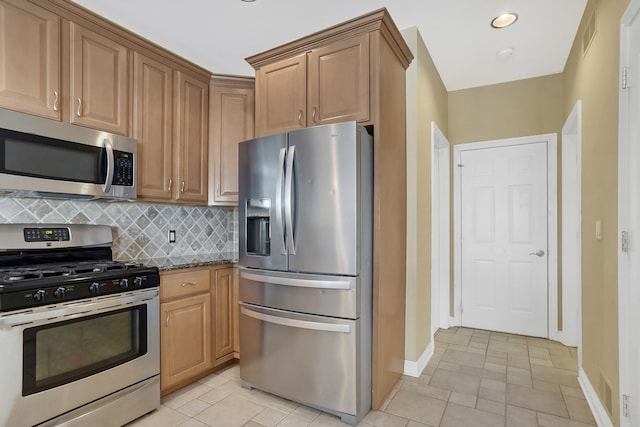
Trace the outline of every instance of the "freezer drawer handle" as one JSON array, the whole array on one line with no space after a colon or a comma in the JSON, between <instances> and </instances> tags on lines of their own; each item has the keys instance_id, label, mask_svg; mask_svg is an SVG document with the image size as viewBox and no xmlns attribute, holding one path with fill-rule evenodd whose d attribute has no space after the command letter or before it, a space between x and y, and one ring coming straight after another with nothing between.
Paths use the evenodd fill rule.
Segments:
<instances>
[{"instance_id":1,"label":"freezer drawer handle","mask_svg":"<svg viewBox=\"0 0 640 427\"><path fill-rule=\"evenodd\" d=\"M317 280L303 279L305 280L297 279L293 279L281 277L265 276L242 271L240 275L241 277L249 280L273 284L297 287L301 287L325 289L346 290L351 290L351 283L346 281Z\"/></svg>"},{"instance_id":2,"label":"freezer drawer handle","mask_svg":"<svg viewBox=\"0 0 640 427\"><path fill-rule=\"evenodd\" d=\"M286 318L260 313L241 307L241 313L245 315L265 322L296 328L332 332L351 333L351 325L325 323L306 321Z\"/></svg>"}]
</instances>

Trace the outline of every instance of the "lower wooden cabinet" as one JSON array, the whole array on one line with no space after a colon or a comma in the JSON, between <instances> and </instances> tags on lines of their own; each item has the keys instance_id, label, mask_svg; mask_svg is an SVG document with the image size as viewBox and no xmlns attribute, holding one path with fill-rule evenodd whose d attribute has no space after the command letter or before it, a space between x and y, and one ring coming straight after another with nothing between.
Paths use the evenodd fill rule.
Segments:
<instances>
[{"instance_id":1,"label":"lower wooden cabinet","mask_svg":"<svg viewBox=\"0 0 640 427\"><path fill-rule=\"evenodd\" d=\"M202 267L162 272L160 288L161 330L161 394L165 395L191 383L213 371L220 366L239 356L238 319L238 269L228 264L209 267Z\"/></svg>"},{"instance_id":2,"label":"lower wooden cabinet","mask_svg":"<svg viewBox=\"0 0 640 427\"><path fill-rule=\"evenodd\" d=\"M206 268L194 268L161 273L160 295L161 351L161 394L166 394L186 384L208 370L212 366L211 345L211 289L210 270Z\"/></svg>"},{"instance_id":3,"label":"lower wooden cabinet","mask_svg":"<svg viewBox=\"0 0 640 427\"><path fill-rule=\"evenodd\" d=\"M215 279L213 288L214 298L214 344L213 348L214 356L214 365L218 365L233 359L234 346L233 313L233 278L234 268L224 268L216 269L214 275Z\"/></svg>"},{"instance_id":4,"label":"lower wooden cabinet","mask_svg":"<svg viewBox=\"0 0 640 427\"><path fill-rule=\"evenodd\" d=\"M161 390L167 390L207 370L211 364L210 339L211 334L210 321L211 316L210 311L211 303L210 294L199 294L194 296L179 299L165 303L161 303L162 322L161 335Z\"/></svg>"}]
</instances>

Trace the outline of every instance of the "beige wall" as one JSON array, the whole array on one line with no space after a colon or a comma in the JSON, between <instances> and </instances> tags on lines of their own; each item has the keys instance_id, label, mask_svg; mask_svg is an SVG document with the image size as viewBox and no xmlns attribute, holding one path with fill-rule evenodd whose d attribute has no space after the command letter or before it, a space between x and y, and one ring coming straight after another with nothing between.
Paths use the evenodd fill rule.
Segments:
<instances>
[{"instance_id":1,"label":"beige wall","mask_svg":"<svg viewBox=\"0 0 640 427\"><path fill-rule=\"evenodd\" d=\"M435 122L446 136L447 130L447 93L423 40L416 27L401 31L415 58L407 71L407 258L406 317L405 348L405 360L416 362L431 342L431 201L431 121Z\"/></svg>"},{"instance_id":2,"label":"beige wall","mask_svg":"<svg viewBox=\"0 0 640 427\"><path fill-rule=\"evenodd\" d=\"M449 139L452 144L456 144L524 136L560 132L562 127L563 97L563 79L561 74L547 76L500 84L455 91L449 93Z\"/></svg>"},{"instance_id":3,"label":"beige wall","mask_svg":"<svg viewBox=\"0 0 640 427\"><path fill-rule=\"evenodd\" d=\"M608 382L612 389L613 422L619 426L619 392L617 274L617 192L619 44L620 19L629 2L628 0L590 0L565 69L564 117L568 116L577 100L582 99L582 316L583 368L589 380L604 402L602 395L603 382ZM585 22L596 6L596 34L587 52L583 55L581 37ZM596 241L594 234L595 222L599 218L603 222L603 241Z\"/></svg>"}]
</instances>

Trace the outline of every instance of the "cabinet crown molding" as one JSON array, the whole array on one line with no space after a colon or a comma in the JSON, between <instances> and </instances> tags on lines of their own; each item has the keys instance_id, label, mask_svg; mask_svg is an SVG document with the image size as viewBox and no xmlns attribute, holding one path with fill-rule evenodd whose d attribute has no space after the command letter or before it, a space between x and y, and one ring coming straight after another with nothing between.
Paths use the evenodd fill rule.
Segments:
<instances>
[{"instance_id":1,"label":"cabinet crown molding","mask_svg":"<svg viewBox=\"0 0 640 427\"><path fill-rule=\"evenodd\" d=\"M381 8L367 14L352 19L269 50L244 59L256 70L265 65L303 53L336 40L365 32L369 32L378 30L387 41L406 70L413 59L413 55L386 8Z\"/></svg>"}]
</instances>

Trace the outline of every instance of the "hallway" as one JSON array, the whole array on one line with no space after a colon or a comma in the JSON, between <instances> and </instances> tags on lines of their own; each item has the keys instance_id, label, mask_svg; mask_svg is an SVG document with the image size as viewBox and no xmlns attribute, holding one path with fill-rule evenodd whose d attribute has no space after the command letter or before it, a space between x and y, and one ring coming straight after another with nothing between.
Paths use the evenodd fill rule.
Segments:
<instances>
[{"instance_id":1,"label":"hallway","mask_svg":"<svg viewBox=\"0 0 640 427\"><path fill-rule=\"evenodd\" d=\"M434 355L420 378L404 377L380 411L371 411L358 427L586 427L596 425L577 381L577 351L555 341L465 328L451 328L437 332ZM247 427L347 427L338 418L260 391L243 389L240 385L239 368L237 364L164 398L160 409L131 424L130 427L204 427L208 426Z\"/></svg>"}]
</instances>

